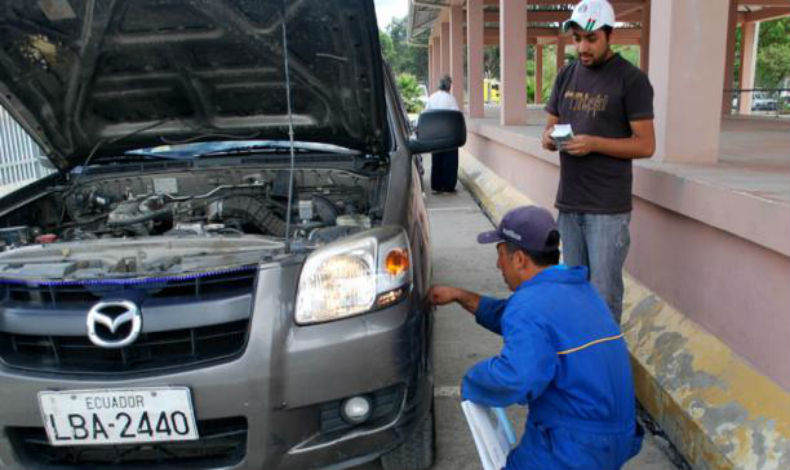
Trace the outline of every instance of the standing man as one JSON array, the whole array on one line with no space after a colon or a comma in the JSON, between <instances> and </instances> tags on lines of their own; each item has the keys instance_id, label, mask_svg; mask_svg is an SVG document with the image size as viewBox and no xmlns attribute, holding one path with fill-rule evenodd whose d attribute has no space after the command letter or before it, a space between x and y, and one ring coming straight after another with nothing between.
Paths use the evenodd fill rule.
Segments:
<instances>
[{"instance_id":1,"label":"standing man","mask_svg":"<svg viewBox=\"0 0 790 470\"><path fill-rule=\"evenodd\" d=\"M434 193L450 192L454 192L457 183L458 161L458 149L454 149L446 151L432 153L431 188ZM426 111L443 109L459 111L459 107L454 97L450 92L452 84L452 78L448 75L443 75L439 81L438 86L438 90L431 95L428 100Z\"/></svg>"},{"instance_id":2,"label":"standing man","mask_svg":"<svg viewBox=\"0 0 790 470\"><path fill-rule=\"evenodd\" d=\"M436 306L456 302L474 314L479 324L503 337L504 345L499 355L476 364L466 373L462 383L462 399L488 406L504 407L518 403L530 406L524 437L507 458L505 470L553 469L613 470L619 468L640 450L642 435L641 428L636 424L634 388L628 353L623 337L604 303L587 279L587 268L558 266L560 237L554 219L547 210L532 205L515 209L507 213L496 230L478 235L479 243L497 243L497 266L513 294L507 299L493 299L455 287L433 286L428 295Z\"/></svg>"},{"instance_id":3,"label":"standing man","mask_svg":"<svg viewBox=\"0 0 790 470\"><path fill-rule=\"evenodd\" d=\"M571 17L563 26L563 30L571 29L578 59L561 70L556 78L550 100L545 108L549 115L542 139L543 148L554 151L559 150L551 135L555 124L570 124L574 137L560 148L561 172L555 207L559 210L558 224L563 241L564 263L572 266L581 265L589 268L591 282L605 299L618 325L621 319L623 291L622 270L630 244L629 225L632 206L632 159L652 157L655 147L653 120L653 90L646 75L610 49L610 41L615 21L614 11L606 0L582 0L574 9Z\"/></svg>"}]
</instances>

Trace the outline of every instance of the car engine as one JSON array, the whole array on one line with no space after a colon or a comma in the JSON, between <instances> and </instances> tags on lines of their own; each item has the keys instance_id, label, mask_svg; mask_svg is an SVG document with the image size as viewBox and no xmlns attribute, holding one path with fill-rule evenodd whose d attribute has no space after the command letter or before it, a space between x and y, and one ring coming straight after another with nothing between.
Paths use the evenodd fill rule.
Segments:
<instances>
[{"instance_id":1,"label":"car engine","mask_svg":"<svg viewBox=\"0 0 790 470\"><path fill-rule=\"evenodd\" d=\"M302 247L314 248L378 224L383 205L384 178L377 174L372 176L341 169L295 169L292 204L288 205L289 169L251 170L224 168L220 170L199 170L127 176L87 176L76 184L52 188L50 193L0 219L0 275L64 278L188 271L257 262L263 254L269 256L282 250L285 237ZM290 214L290 233L286 233L287 218Z\"/></svg>"}]
</instances>

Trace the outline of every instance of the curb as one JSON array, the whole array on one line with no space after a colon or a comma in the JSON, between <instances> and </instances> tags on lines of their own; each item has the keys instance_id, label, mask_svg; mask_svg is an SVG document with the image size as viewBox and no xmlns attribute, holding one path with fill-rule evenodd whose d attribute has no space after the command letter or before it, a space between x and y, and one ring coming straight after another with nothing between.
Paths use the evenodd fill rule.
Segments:
<instances>
[{"instance_id":1,"label":"curb","mask_svg":"<svg viewBox=\"0 0 790 470\"><path fill-rule=\"evenodd\" d=\"M790 468L790 394L770 379L759 373L720 340L689 319L624 272L625 289L622 326L629 348L638 399L688 461L693 468L778 470ZM462 148L460 154L459 177L493 220L498 221L511 208L534 203Z\"/></svg>"}]
</instances>

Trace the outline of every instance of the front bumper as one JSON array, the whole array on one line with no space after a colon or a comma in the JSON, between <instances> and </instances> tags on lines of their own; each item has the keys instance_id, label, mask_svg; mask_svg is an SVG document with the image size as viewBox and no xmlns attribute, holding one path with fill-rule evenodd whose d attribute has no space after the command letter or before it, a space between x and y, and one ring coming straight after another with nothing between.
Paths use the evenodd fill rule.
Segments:
<instances>
[{"instance_id":1,"label":"front bumper","mask_svg":"<svg viewBox=\"0 0 790 470\"><path fill-rule=\"evenodd\" d=\"M298 278L299 263L287 265L274 264L262 267L259 274L247 348L242 355L228 362L161 375L115 378L109 380L93 377L37 375L0 366L0 469L80 468L78 461L74 466L44 465L40 459L20 454L18 442L11 439L16 429L43 428L36 394L43 390L94 389L169 386L185 386L191 389L196 419L202 421L242 418L246 421L246 451L237 461L199 464L201 468L232 469L346 467L373 459L398 445L429 410L431 397L431 383L427 348L429 328L427 314L413 298L383 310L331 323L300 327L292 321L293 301ZM391 413L375 423L327 432L322 422L328 406L350 396L385 390L401 390L401 400ZM166 468L179 468L171 463ZM137 463L134 468L145 468Z\"/></svg>"}]
</instances>

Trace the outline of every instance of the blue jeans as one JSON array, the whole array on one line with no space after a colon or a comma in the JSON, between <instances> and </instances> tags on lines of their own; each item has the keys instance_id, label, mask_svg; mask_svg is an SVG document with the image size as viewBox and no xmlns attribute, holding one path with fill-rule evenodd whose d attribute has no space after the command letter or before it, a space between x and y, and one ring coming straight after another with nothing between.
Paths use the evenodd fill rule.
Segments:
<instances>
[{"instance_id":1,"label":"blue jeans","mask_svg":"<svg viewBox=\"0 0 790 470\"><path fill-rule=\"evenodd\" d=\"M629 232L630 212L613 214L598 214L567 212L560 211L558 219L558 225L562 243L562 251L564 263L569 266L585 266L589 268L590 280L609 307L615 320L619 326L622 313L623 287L622 269L630 246L630 236Z\"/></svg>"}]
</instances>

